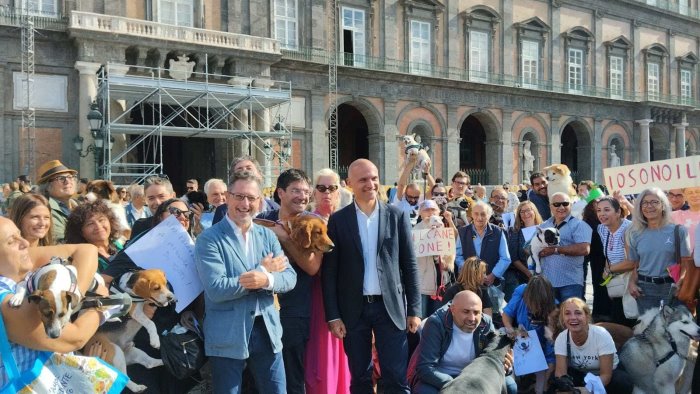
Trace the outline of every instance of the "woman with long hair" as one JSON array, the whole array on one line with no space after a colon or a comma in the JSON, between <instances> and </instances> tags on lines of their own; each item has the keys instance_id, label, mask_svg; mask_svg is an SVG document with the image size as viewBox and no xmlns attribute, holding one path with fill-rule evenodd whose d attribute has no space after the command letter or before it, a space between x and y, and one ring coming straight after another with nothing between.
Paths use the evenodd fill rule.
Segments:
<instances>
[{"instance_id":1,"label":"woman with long hair","mask_svg":"<svg viewBox=\"0 0 700 394\"><path fill-rule=\"evenodd\" d=\"M445 304L452 300L457 293L464 290L469 290L477 294L482 299L482 309L483 313L491 316L493 311L492 302L489 296L487 287L483 285L484 280L486 276L487 264L476 256L472 256L464 261L462 268L460 269L456 284L447 289L443 297L442 303Z\"/></svg>"},{"instance_id":2,"label":"woman with long hair","mask_svg":"<svg viewBox=\"0 0 700 394\"><path fill-rule=\"evenodd\" d=\"M684 226L674 225L671 218L671 208L670 203L664 192L657 188L650 188L641 192L635 202L633 218L631 227L626 231L626 242L629 249L628 258L635 265L629 283L629 294L637 299L638 311L640 315L650 309L659 307L661 301L668 305L674 301L675 297L674 282L669 273L668 268L676 263L676 248L680 248L680 258L683 263L693 264L688 234ZM678 239L676 239L676 228L678 232Z\"/></svg>"},{"instance_id":3,"label":"woman with long hair","mask_svg":"<svg viewBox=\"0 0 700 394\"><path fill-rule=\"evenodd\" d=\"M507 237L509 252L511 259L511 264L506 271L504 287L505 300L509 301L516 287L527 282L532 275L527 266L527 261L530 255L526 247L536 232L537 226L542 223L542 219L535 205L529 201L525 201L518 204L514 216L515 218L513 227L507 231Z\"/></svg>"},{"instance_id":4,"label":"woman with long hair","mask_svg":"<svg viewBox=\"0 0 700 394\"><path fill-rule=\"evenodd\" d=\"M88 243L94 245L98 248L98 272L105 270L111 257L123 249L123 244L119 241L120 233L120 229L118 220L113 211L103 200L97 200L93 202L87 202L74 209L69 217L67 222L65 235L66 243L71 244Z\"/></svg>"},{"instance_id":5,"label":"woman with long hair","mask_svg":"<svg viewBox=\"0 0 700 394\"><path fill-rule=\"evenodd\" d=\"M10 215L10 218L20 230L23 238L29 242L30 247L43 246L49 246L54 244L52 233L52 218L48 200L42 195L28 193L22 195L15 200L13 204L13 209Z\"/></svg>"},{"instance_id":6,"label":"woman with long hair","mask_svg":"<svg viewBox=\"0 0 700 394\"><path fill-rule=\"evenodd\" d=\"M584 279L587 275L589 265L591 270L591 280L593 284L593 315L596 319L600 316L601 319L606 320L610 318L610 304L606 288L600 285L603 280L603 273L605 266L605 256L602 243L601 238L597 230L600 224L600 221L597 215L597 200L594 199L587 203L583 209L582 220L588 224L592 230L590 245L590 251L584 260ZM581 184L583 188L589 187L583 181Z\"/></svg>"}]
</instances>

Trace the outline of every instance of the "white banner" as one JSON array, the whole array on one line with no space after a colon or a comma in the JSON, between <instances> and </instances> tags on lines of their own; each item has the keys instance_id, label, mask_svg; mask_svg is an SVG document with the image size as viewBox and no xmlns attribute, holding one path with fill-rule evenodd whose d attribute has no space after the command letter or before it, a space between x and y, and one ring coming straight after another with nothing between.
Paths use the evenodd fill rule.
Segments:
<instances>
[{"instance_id":1,"label":"white banner","mask_svg":"<svg viewBox=\"0 0 700 394\"><path fill-rule=\"evenodd\" d=\"M452 228L447 227L445 228L426 229L418 230L412 230L413 243L416 256L417 257L447 255L452 255L456 254L456 246Z\"/></svg>"},{"instance_id":2,"label":"white banner","mask_svg":"<svg viewBox=\"0 0 700 394\"><path fill-rule=\"evenodd\" d=\"M657 187L663 190L700 186L700 156L691 156L676 159L664 160L632 165L608 168L603 170L605 182L611 192L619 190L624 194L637 194L650 187Z\"/></svg>"}]
</instances>

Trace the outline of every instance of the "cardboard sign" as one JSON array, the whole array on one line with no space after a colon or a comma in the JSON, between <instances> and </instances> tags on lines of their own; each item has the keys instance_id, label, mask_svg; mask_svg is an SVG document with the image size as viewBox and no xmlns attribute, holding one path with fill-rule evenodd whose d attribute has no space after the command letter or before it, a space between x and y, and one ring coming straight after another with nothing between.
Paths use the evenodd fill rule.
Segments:
<instances>
[{"instance_id":1,"label":"cardboard sign","mask_svg":"<svg viewBox=\"0 0 700 394\"><path fill-rule=\"evenodd\" d=\"M547 363L536 331L531 329L528 333L528 338L519 337L513 346L514 360L513 366L515 375L520 376L541 371L547 369Z\"/></svg>"},{"instance_id":2,"label":"cardboard sign","mask_svg":"<svg viewBox=\"0 0 700 394\"><path fill-rule=\"evenodd\" d=\"M453 230L448 227L446 228L425 229L417 230L412 230L413 242L416 257L447 255L454 255L456 252L456 248Z\"/></svg>"},{"instance_id":3,"label":"cardboard sign","mask_svg":"<svg viewBox=\"0 0 700 394\"><path fill-rule=\"evenodd\" d=\"M619 190L624 194L636 194L650 187L657 187L663 190L700 186L700 156L691 156L675 159L665 160L618 167L607 168L603 169L605 182L611 192Z\"/></svg>"},{"instance_id":4,"label":"cardboard sign","mask_svg":"<svg viewBox=\"0 0 700 394\"><path fill-rule=\"evenodd\" d=\"M194 243L191 238L174 215L171 215L133 243L125 251L137 266L147 269L162 269L178 300L175 308L178 313L188 306L199 294L204 291L196 269L194 253Z\"/></svg>"}]
</instances>

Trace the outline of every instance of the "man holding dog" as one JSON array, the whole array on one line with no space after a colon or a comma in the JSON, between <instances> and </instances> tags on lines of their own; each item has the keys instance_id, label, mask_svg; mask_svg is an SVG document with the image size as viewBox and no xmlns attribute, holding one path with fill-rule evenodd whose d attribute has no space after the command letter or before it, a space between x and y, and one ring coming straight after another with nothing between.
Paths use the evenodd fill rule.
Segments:
<instances>
[{"instance_id":1,"label":"man holding dog","mask_svg":"<svg viewBox=\"0 0 700 394\"><path fill-rule=\"evenodd\" d=\"M572 207L570 197L563 193L555 193L551 200L551 217L540 225L540 228L557 228L560 234L560 245L546 247L540 253L542 269L542 274L551 282L558 300L565 300L572 297L584 298L584 276L583 269L584 257L589 254L592 229L588 224L572 216L571 211Z\"/></svg>"},{"instance_id":2,"label":"man holding dog","mask_svg":"<svg viewBox=\"0 0 700 394\"><path fill-rule=\"evenodd\" d=\"M196 268L205 290L205 305L206 311L204 323L205 349L211 365L214 393L241 393L242 371L247 366L254 377L259 393L287 393L282 354L282 327L279 316L274 304L273 293L284 293L291 290L296 285L296 273L287 262L276 236L268 229L252 222L257 212L261 197L261 180L250 171L235 172L230 179L227 216L223 220L206 230L198 238L195 246Z\"/></svg>"},{"instance_id":3,"label":"man holding dog","mask_svg":"<svg viewBox=\"0 0 700 394\"><path fill-rule=\"evenodd\" d=\"M489 316L482 313L482 303L480 297L467 289L456 294L452 302L439 309L427 319L422 330L420 343L411 357L408 369L408 376L413 394L436 394L448 383L458 376L464 368L479 356L488 343L488 334L496 330ZM511 374L505 378L508 393L512 394L517 393L517 386ZM510 371L513 361L512 352L505 357L504 366L506 371Z\"/></svg>"},{"instance_id":4,"label":"man holding dog","mask_svg":"<svg viewBox=\"0 0 700 394\"><path fill-rule=\"evenodd\" d=\"M379 175L376 166L367 159L359 159L350 164L348 181L355 194L354 203L338 211L329 218L328 233L336 248L324 256L322 275L322 283L325 313L331 333L338 338L343 338L352 378L350 388L352 393L373 393L372 380L372 333L374 333L385 393L410 393L406 377L408 354L406 330L415 333L420 323L420 297L416 260L413 248L409 215L395 207L378 201Z\"/></svg>"}]
</instances>

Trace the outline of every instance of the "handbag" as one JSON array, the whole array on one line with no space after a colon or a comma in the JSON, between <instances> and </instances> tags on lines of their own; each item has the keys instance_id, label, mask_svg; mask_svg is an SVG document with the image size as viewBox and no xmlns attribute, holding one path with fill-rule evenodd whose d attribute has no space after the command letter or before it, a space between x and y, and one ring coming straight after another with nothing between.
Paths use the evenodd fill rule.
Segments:
<instances>
[{"instance_id":1,"label":"handbag","mask_svg":"<svg viewBox=\"0 0 700 394\"><path fill-rule=\"evenodd\" d=\"M696 298L698 291L700 288L700 269L691 263L682 263L680 255L680 244L679 225L676 225L675 231L675 250L676 264L682 265L682 268L685 268L685 275L677 294L677 298L687 306L692 313L695 313L696 305Z\"/></svg>"},{"instance_id":2,"label":"handbag","mask_svg":"<svg viewBox=\"0 0 700 394\"><path fill-rule=\"evenodd\" d=\"M631 276L631 272L624 272L626 273L615 274L608 280L604 283L606 287L608 294L609 298L617 298L622 297L627 291L629 280ZM607 250L609 244L610 238L610 231L606 238L606 243L603 249ZM607 260L607 254L606 256L606 262Z\"/></svg>"},{"instance_id":3,"label":"handbag","mask_svg":"<svg viewBox=\"0 0 700 394\"><path fill-rule=\"evenodd\" d=\"M173 329L165 335L161 337L161 345L160 349L162 362L166 368L172 375L181 380L189 377L201 369L207 360L205 354L204 343L201 337L196 333L190 330L180 333L179 330Z\"/></svg>"},{"instance_id":4,"label":"handbag","mask_svg":"<svg viewBox=\"0 0 700 394\"><path fill-rule=\"evenodd\" d=\"M40 352L32 367L25 371L19 371L10 346L3 320L0 316L0 352L8 382L0 390L0 394L19 393L27 394L32 393L92 393L117 394L121 392L128 382L128 377L98 357L88 357L69 354L46 352ZM6 291L0 295L0 300L10 293Z\"/></svg>"}]
</instances>

